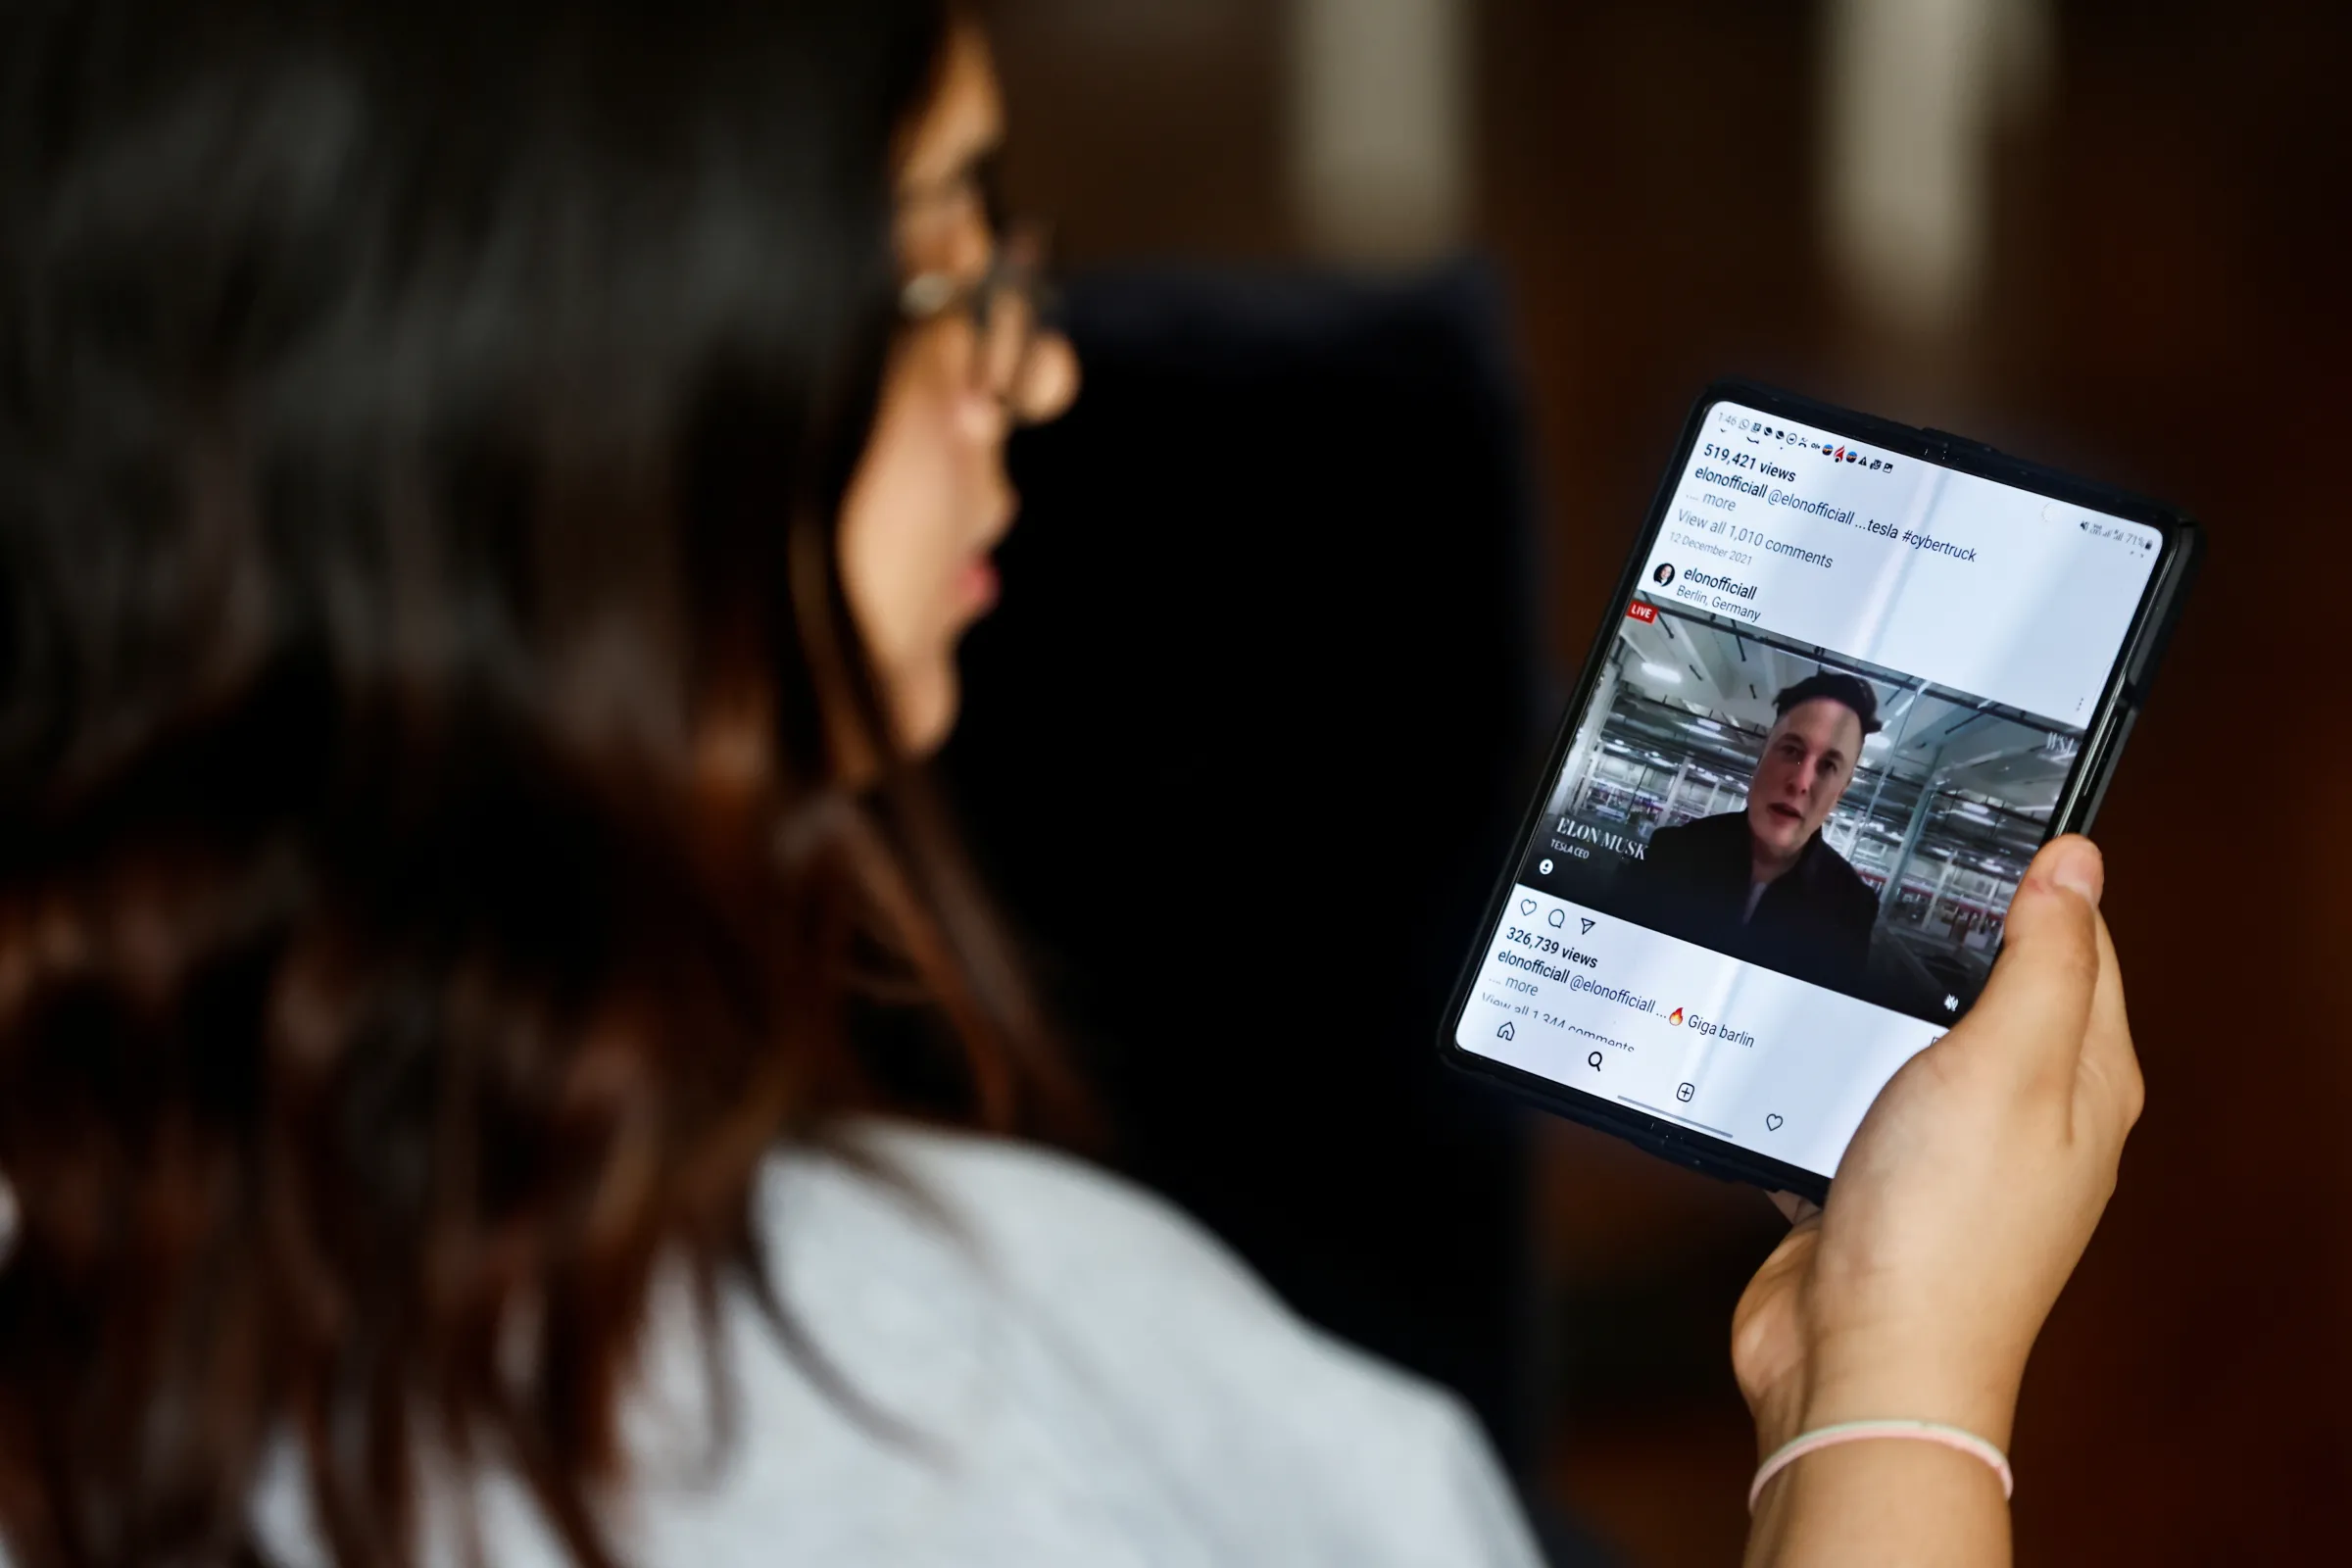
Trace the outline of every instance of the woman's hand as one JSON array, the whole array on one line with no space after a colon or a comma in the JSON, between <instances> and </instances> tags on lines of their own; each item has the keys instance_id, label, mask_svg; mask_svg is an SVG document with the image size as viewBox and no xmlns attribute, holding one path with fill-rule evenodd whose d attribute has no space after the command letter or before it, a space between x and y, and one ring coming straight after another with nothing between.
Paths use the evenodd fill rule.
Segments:
<instances>
[{"instance_id":1,"label":"woman's hand","mask_svg":"<svg viewBox=\"0 0 2352 1568\"><path fill-rule=\"evenodd\" d=\"M2007 1448L2017 1391L2033 1342L2087 1243L2114 1187L2122 1146L2141 1107L2142 1092L2113 949L2098 910L2104 864L2088 841L2069 837L2045 846L2021 885L2008 916L2005 950L1980 1001L1961 1025L1899 1071L1874 1104L1843 1158L1824 1211L1805 1216L1753 1279L1734 1317L1734 1364L1767 1453L1799 1433L1841 1421L1889 1417L1951 1423Z\"/></svg>"}]
</instances>

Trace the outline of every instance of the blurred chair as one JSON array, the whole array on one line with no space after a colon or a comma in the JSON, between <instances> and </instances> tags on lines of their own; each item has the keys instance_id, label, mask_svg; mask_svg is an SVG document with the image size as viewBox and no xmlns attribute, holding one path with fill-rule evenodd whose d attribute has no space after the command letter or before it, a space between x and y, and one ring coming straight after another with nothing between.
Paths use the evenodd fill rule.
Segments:
<instances>
[{"instance_id":1,"label":"blurred chair","mask_svg":"<svg viewBox=\"0 0 2352 1568\"><path fill-rule=\"evenodd\" d=\"M1041 963L1048 992L1102 1096L1120 1163L1218 1231L1310 1319L1465 1395L1520 1473L1534 1461L1547 1384L1538 1361L1529 1132L1520 1114L1443 1069L1435 1053L1440 1014L1529 789L1553 706L1541 671L1529 466L1506 313L1492 275L1470 264L1407 283L1148 271L1087 278L1065 300L1088 384L1073 414L1015 444L1024 520L1003 551L1004 600L967 646L967 710L944 765L977 854Z\"/></svg>"}]
</instances>

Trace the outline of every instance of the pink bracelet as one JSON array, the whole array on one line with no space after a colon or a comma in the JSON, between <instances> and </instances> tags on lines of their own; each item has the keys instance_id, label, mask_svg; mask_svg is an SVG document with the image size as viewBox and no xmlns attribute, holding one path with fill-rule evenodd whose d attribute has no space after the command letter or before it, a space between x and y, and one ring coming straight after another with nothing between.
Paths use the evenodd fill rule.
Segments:
<instances>
[{"instance_id":1,"label":"pink bracelet","mask_svg":"<svg viewBox=\"0 0 2352 1568\"><path fill-rule=\"evenodd\" d=\"M1922 1441L1951 1448L1977 1458L1994 1470L2000 1480L2005 1499L2014 1494L2014 1475L2006 1455L1993 1444L1963 1429L1931 1422L1904 1420L1866 1420L1837 1424L1803 1434L1782 1446L1761 1464L1751 1485L1748 1502L1751 1514L1766 1485L1783 1470L1800 1458L1822 1449L1854 1442L1886 1439Z\"/></svg>"}]
</instances>

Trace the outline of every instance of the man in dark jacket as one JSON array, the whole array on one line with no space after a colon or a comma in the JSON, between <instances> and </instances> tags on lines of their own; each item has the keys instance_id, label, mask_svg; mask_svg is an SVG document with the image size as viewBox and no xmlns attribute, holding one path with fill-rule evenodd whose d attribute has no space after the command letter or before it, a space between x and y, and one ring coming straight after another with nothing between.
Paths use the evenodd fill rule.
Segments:
<instances>
[{"instance_id":1,"label":"man in dark jacket","mask_svg":"<svg viewBox=\"0 0 2352 1568\"><path fill-rule=\"evenodd\" d=\"M1643 859L1625 866L1623 915L1644 925L1799 978L1850 993L1862 984L1877 908L1876 895L1847 862L1821 840L1821 827L1854 776L1866 736L1880 729L1872 687L1856 677L1824 671L1779 693L1775 703L1778 716L1750 782L1745 808L1653 832Z\"/></svg>"}]
</instances>

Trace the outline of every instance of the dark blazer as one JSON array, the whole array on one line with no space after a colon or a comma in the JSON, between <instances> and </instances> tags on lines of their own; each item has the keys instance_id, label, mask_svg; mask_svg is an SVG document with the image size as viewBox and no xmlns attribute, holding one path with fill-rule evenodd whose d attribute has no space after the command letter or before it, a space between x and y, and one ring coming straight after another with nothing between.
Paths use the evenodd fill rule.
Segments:
<instances>
[{"instance_id":1,"label":"dark blazer","mask_svg":"<svg viewBox=\"0 0 2352 1568\"><path fill-rule=\"evenodd\" d=\"M1806 844L1793 867L1767 887L1751 919L1742 920L1751 882L1751 838L1744 810L1716 815L1652 833L1643 860L1627 862L1620 872L1619 913L1636 922L1787 974L1851 994L1863 986L1878 898L1850 865L1815 834Z\"/></svg>"}]
</instances>

